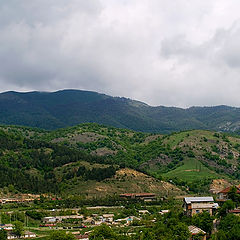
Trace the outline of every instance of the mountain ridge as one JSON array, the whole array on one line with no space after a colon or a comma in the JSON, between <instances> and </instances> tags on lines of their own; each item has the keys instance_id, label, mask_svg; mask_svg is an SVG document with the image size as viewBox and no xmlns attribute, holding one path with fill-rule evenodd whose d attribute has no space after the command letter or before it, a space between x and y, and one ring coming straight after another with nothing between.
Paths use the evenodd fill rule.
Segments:
<instances>
[{"instance_id":1,"label":"mountain ridge","mask_svg":"<svg viewBox=\"0 0 240 240\"><path fill-rule=\"evenodd\" d=\"M36 91L28 92L19 92L11 91L0 93L0 124L8 124L36 127L50 130L60 128L66 127L88 122L93 122L121 128L131 129L136 131L153 132L168 133L181 130L198 129L205 129L217 131L226 131L240 133L240 108L223 105L216 106L204 107L195 106L185 109L177 107L155 106L151 106L143 102L123 97L114 97L104 94L90 91L67 89L54 92L40 92Z\"/></svg>"}]
</instances>

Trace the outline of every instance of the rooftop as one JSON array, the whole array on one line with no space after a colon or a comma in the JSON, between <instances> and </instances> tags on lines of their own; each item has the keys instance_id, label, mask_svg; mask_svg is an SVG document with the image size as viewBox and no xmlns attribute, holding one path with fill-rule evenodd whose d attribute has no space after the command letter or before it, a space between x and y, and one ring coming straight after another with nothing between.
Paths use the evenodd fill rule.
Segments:
<instances>
[{"instance_id":1,"label":"rooftop","mask_svg":"<svg viewBox=\"0 0 240 240\"><path fill-rule=\"evenodd\" d=\"M186 197L185 196L184 201L188 204L195 202L214 202L214 201L213 197Z\"/></svg>"},{"instance_id":2,"label":"rooftop","mask_svg":"<svg viewBox=\"0 0 240 240\"><path fill-rule=\"evenodd\" d=\"M228 193L229 193L229 192L233 186L230 186L226 188L219 192L220 193L226 193L224 194ZM240 184L239 186L235 186L237 189L237 193L240 194Z\"/></svg>"},{"instance_id":3,"label":"rooftop","mask_svg":"<svg viewBox=\"0 0 240 240\"><path fill-rule=\"evenodd\" d=\"M229 213L233 213L240 214L240 209L233 209L235 210L230 210Z\"/></svg>"},{"instance_id":4,"label":"rooftop","mask_svg":"<svg viewBox=\"0 0 240 240\"><path fill-rule=\"evenodd\" d=\"M189 226L188 227L188 228L191 234L194 235L201 233L206 234L206 232L199 228L195 226L191 226L193 225Z\"/></svg>"}]
</instances>

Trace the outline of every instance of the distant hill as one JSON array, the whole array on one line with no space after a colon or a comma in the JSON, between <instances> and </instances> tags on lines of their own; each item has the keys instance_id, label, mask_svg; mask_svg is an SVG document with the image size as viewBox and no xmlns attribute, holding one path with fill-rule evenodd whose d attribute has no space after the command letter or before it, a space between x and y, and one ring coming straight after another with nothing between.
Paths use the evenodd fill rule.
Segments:
<instances>
[{"instance_id":1,"label":"distant hill","mask_svg":"<svg viewBox=\"0 0 240 240\"><path fill-rule=\"evenodd\" d=\"M0 124L8 124L36 127L44 129L56 129L76 125L80 123L93 122L121 128L125 128L138 131L167 133L175 131L191 129L206 129L218 131L226 131L240 133L240 108L224 106L208 107L193 107L186 109L171 107L153 107L141 102L125 98L113 97L94 92L77 90L64 90L55 92L30 92L26 93L12 92L0 93Z\"/></svg>"}]
</instances>

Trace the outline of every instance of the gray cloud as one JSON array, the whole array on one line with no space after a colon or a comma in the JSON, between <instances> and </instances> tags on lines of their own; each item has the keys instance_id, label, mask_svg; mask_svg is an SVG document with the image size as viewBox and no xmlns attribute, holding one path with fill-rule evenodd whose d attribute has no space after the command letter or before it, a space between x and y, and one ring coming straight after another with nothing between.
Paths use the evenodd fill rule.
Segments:
<instances>
[{"instance_id":1,"label":"gray cloud","mask_svg":"<svg viewBox=\"0 0 240 240\"><path fill-rule=\"evenodd\" d=\"M154 105L170 105L181 106L227 104L236 106L240 105L239 93L240 39L239 13L240 3L234 0L218 0L200 1L178 0L174 1L160 0L93 0L89 1L83 0L0 0L0 78L1 90L54 90L66 88L87 89L106 93L112 95L125 96L141 100Z\"/></svg>"}]
</instances>

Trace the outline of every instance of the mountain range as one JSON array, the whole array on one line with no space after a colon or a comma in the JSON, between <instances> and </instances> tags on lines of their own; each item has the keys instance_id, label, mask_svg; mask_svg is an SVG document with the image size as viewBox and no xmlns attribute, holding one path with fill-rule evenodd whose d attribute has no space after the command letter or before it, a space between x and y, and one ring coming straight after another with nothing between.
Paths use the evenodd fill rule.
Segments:
<instances>
[{"instance_id":1,"label":"mountain range","mask_svg":"<svg viewBox=\"0 0 240 240\"><path fill-rule=\"evenodd\" d=\"M28 126L51 130L76 125L81 123L92 122L120 128L125 128L137 131L167 133L181 130L198 129L205 129L217 131L224 131L238 133L240 132L240 108L221 105L222 106L202 107L191 107L186 109L174 107L170 107L158 106L154 107L142 102L120 97L114 97L95 92L78 90L62 90L55 92L28 92L24 93L9 91L0 94L0 124Z\"/></svg>"}]
</instances>

